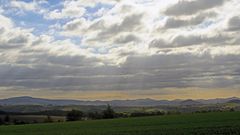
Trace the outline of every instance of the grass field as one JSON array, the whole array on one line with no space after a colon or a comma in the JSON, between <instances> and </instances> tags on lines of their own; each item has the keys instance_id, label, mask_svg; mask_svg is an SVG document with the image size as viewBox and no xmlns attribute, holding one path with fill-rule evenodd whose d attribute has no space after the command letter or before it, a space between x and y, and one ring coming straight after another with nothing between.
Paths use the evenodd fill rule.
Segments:
<instances>
[{"instance_id":1,"label":"grass field","mask_svg":"<svg viewBox=\"0 0 240 135\"><path fill-rule=\"evenodd\" d=\"M3 135L162 135L190 135L194 134L199 135L225 135L240 135L240 112L219 112L217 113L193 114L174 115L162 116L147 117L137 118L127 118L107 120L98 120L75 122L58 123L44 124L22 125L14 126L0 126L0 134Z\"/></svg>"}]
</instances>

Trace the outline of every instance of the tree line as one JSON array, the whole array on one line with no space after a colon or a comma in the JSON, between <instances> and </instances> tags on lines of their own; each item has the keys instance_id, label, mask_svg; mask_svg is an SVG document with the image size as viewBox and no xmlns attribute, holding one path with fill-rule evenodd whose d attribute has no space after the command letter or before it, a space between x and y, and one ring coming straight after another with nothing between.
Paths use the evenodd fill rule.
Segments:
<instances>
[{"instance_id":1,"label":"tree line","mask_svg":"<svg viewBox=\"0 0 240 135\"><path fill-rule=\"evenodd\" d=\"M98 111L94 112L84 113L81 111L77 110L73 110L68 113L67 112L66 120L69 121L74 121L83 120L84 118L87 119L110 119L114 118L119 117L118 113L115 112L110 105L107 105L107 108L101 112L96 112Z\"/></svg>"},{"instance_id":2,"label":"tree line","mask_svg":"<svg viewBox=\"0 0 240 135\"><path fill-rule=\"evenodd\" d=\"M99 111L83 112L79 110L73 110L66 112L60 111L60 115L57 116L65 116L67 122L68 121L76 121L85 120L106 119L120 118L133 117L154 116L159 115L164 115L181 114L181 112L175 111L148 111L142 110L130 112L115 112L113 108L109 105L107 105L105 109L103 111ZM54 120L51 116L55 116L52 114L58 114L58 110L52 110L49 112L44 112L37 115L46 115L46 118L42 121L41 122L34 119L30 122L24 121L26 120L21 120L13 117L12 119L11 116L11 115L16 116L16 114L9 114L5 112L1 112L0 114L2 114L2 117L0 117L0 125L9 125L13 124L17 125L22 124L43 123L43 122L48 123L55 122L64 122L57 120L59 121ZM203 113L212 112L212 110L207 110L209 111L197 111L192 113ZM233 109L231 109L227 111L236 111ZM22 115L24 114L19 114Z\"/></svg>"},{"instance_id":3,"label":"tree line","mask_svg":"<svg viewBox=\"0 0 240 135\"><path fill-rule=\"evenodd\" d=\"M161 115L168 114L162 111L144 112L146 111L138 111L130 113L120 113L115 112L111 106L109 105L107 105L106 109L101 112L96 112L98 111L85 113L79 110L73 110L68 113L66 117L66 120L69 121L75 121L87 119L111 119L116 118L133 117L152 116L157 115ZM176 112L175 114L177 114Z\"/></svg>"}]
</instances>

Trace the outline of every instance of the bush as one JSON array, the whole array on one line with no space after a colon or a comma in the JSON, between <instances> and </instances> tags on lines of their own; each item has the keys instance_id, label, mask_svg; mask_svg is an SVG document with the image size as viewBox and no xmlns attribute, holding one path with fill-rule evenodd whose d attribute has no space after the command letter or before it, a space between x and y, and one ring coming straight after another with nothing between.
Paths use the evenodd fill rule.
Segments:
<instances>
[{"instance_id":1,"label":"bush","mask_svg":"<svg viewBox=\"0 0 240 135\"><path fill-rule=\"evenodd\" d=\"M159 111L146 112L142 111L144 112L134 112L130 114L130 117L137 117L146 116L150 116L163 115L166 113Z\"/></svg>"},{"instance_id":2,"label":"bush","mask_svg":"<svg viewBox=\"0 0 240 135\"><path fill-rule=\"evenodd\" d=\"M4 118L4 122L7 123L11 122L10 121L10 116L8 115L7 114Z\"/></svg>"},{"instance_id":3,"label":"bush","mask_svg":"<svg viewBox=\"0 0 240 135\"><path fill-rule=\"evenodd\" d=\"M67 115L67 121L75 121L82 120L83 114L83 112L77 110L74 110L70 111Z\"/></svg>"},{"instance_id":4,"label":"bush","mask_svg":"<svg viewBox=\"0 0 240 135\"><path fill-rule=\"evenodd\" d=\"M1 119L3 118L0 118L0 125L3 125L4 123L5 122Z\"/></svg>"},{"instance_id":5,"label":"bush","mask_svg":"<svg viewBox=\"0 0 240 135\"><path fill-rule=\"evenodd\" d=\"M14 119L13 122L14 125L19 125L28 124L25 122L20 120Z\"/></svg>"},{"instance_id":6,"label":"bush","mask_svg":"<svg viewBox=\"0 0 240 135\"><path fill-rule=\"evenodd\" d=\"M89 112L87 115L88 118L91 119L102 119L103 118L103 114L96 111L94 112Z\"/></svg>"},{"instance_id":7,"label":"bush","mask_svg":"<svg viewBox=\"0 0 240 135\"><path fill-rule=\"evenodd\" d=\"M106 111L105 109L103 112L103 118L106 119L110 119L115 117L115 113L113 109L112 109L110 105L107 105Z\"/></svg>"}]
</instances>

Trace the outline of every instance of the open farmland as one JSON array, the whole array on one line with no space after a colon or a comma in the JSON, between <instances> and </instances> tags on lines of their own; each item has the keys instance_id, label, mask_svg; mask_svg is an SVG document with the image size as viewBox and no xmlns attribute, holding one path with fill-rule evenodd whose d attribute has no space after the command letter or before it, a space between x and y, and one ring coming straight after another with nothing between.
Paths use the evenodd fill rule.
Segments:
<instances>
[{"instance_id":1,"label":"open farmland","mask_svg":"<svg viewBox=\"0 0 240 135\"><path fill-rule=\"evenodd\" d=\"M187 114L179 115L158 116L150 117L131 118L127 118L107 120L98 120L74 122L57 123L43 124L21 125L13 126L0 126L0 133L3 135L146 135L167 134L171 135L176 134L183 135L181 134L187 135L194 134L201 135L205 134L214 135L226 134L231 135L240 135L240 112L217 112L215 113Z\"/></svg>"}]
</instances>

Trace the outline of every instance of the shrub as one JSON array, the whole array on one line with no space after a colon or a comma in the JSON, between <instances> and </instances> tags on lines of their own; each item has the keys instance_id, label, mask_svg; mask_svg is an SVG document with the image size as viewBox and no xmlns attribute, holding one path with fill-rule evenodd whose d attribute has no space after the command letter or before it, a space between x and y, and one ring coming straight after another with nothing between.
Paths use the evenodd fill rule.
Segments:
<instances>
[{"instance_id":1,"label":"shrub","mask_svg":"<svg viewBox=\"0 0 240 135\"><path fill-rule=\"evenodd\" d=\"M115 117L115 112L114 111L108 103L106 110L103 111L103 118L106 119L110 119Z\"/></svg>"},{"instance_id":2,"label":"shrub","mask_svg":"<svg viewBox=\"0 0 240 135\"><path fill-rule=\"evenodd\" d=\"M74 110L70 111L67 115L67 121L73 121L82 120L83 114L83 112L77 110Z\"/></svg>"}]
</instances>

